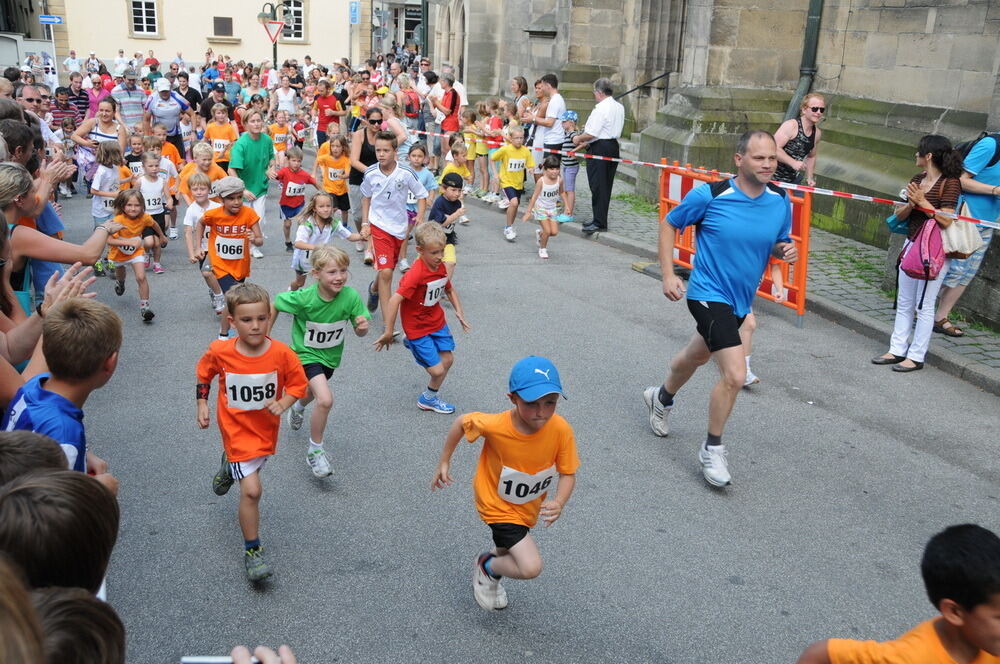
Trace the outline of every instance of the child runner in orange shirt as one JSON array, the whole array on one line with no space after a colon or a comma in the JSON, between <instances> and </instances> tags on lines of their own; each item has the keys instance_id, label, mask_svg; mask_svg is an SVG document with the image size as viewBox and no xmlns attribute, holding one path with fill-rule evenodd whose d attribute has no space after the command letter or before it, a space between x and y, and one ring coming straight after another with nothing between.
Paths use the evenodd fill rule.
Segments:
<instances>
[{"instance_id":1,"label":"child runner in orange shirt","mask_svg":"<svg viewBox=\"0 0 1000 664\"><path fill-rule=\"evenodd\" d=\"M288 124L288 111L280 110L275 113L275 123L268 126L268 133L270 134L276 155L275 158L277 167L282 168L287 165L286 151L288 146L293 145L296 137L293 127Z\"/></svg>"},{"instance_id":2,"label":"child runner in orange shirt","mask_svg":"<svg viewBox=\"0 0 1000 664\"><path fill-rule=\"evenodd\" d=\"M136 281L139 297L140 316L144 322L151 322L155 315L149 306L150 292L145 266L145 251L156 247L157 238L160 243L167 244L167 239L157 222L145 210L145 199L140 189L130 189L117 194L113 208L116 214L113 221L122 224L124 228L110 236L107 242L109 246L108 260L114 266L115 292L119 297L125 293L125 265L131 265Z\"/></svg>"},{"instance_id":3,"label":"child runner in orange shirt","mask_svg":"<svg viewBox=\"0 0 1000 664\"><path fill-rule=\"evenodd\" d=\"M189 179L194 173L199 172L207 176L214 191L215 182L227 177L227 173L217 164L213 162L213 151L210 145L204 142L198 142L192 148L193 161L185 165L179 176L179 192L185 200L187 205L191 205L194 199L189 183ZM217 194L212 190L211 197L218 202Z\"/></svg>"},{"instance_id":4,"label":"child runner in orange shirt","mask_svg":"<svg viewBox=\"0 0 1000 664\"><path fill-rule=\"evenodd\" d=\"M350 203L348 192L347 178L351 169L349 154L349 146L346 138L342 136L332 136L327 143L329 152L318 156L314 165L314 171L318 169L322 176L322 186L324 191L332 196L334 209L341 211L341 223L347 228L350 209Z\"/></svg>"},{"instance_id":5,"label":"child runner in orange shirt","mask_svg":"<svg viewBox=\"0 0 1000 664\"><path fill-rule=\"evenodd\" d=\"M508 604L506 592L499 582L503 576L520 579L536 578L542 571L542 560L536 544L529 532L541 515L546 527L551 526L560 516L573 491L579 462L573 429L555 410L563 390L557 368L545 357L529 356L517 362L510 373L508 397L515 407L500 414L474 412L458 417L448 432L431 488L439 489L451 484L450 460L463 435L470 444L485 438L473 482L477 511L492 531L495 549L479 555L474 565L473 588L476 602L486 610L504 609ZM548 491L556 486L556 496L547 499Z\"/></svg>"},{"instance_id":6,"label":"child runner in orange shirt","mask_svg":"<svg viewBox=\"0 0 1000 664\"><path fill-rule=\"evenodd\" d=\"M207 254L223 295L236 284L241 283L250 275L250 260L249 245L261 246L264 240L259 227L259 218L253 208L244 205L243 198L245 187L242 180L233 176L228 176L216 182L216 191L222 201L222 207L207 210L197 223L194 237L207 237L208 249L199 248L194 257L200 259ZM220 324L219 339L229 338L231 317L222 316Z\"/></svg>"},{"instance_id":7,"label":"child runner in orange shirt","mask_svg":"<svg viewBox=\"0 0 1000 664\"><path fill-rule=\"evenodd\" d=\"M210 414L208 401L211 381L218 375L217 417L224 449L221 467L213 480L213 489L217 495L225 495L236 479L240 480L239 522L245 545L244 562L248 578L255 583L271 576L272 572L264 558L259 536L259 502L262 492L260 472L268 458L275 453L281 416L296 400L305 396L308 384L300 360L288 346L267 336L271 310L268 292L256 284L241 284L228 291L226 298L228 317L239 335L236 339L218 340L212 343L197 364L197 423L203 429L209 426Z\"/></svg>"},{"instance_id":8,"label":"child runner in orange shirt","mask_svg":"<svg viewBox=\"0 0 1000 664\"><path fill-rule=\"evenodd\" d=\"M205 140L209 142L213 150L213 159L224 171L228 171L232 144L238 139L238 135L229 118L227 107L223 104L215 104L212 108L212 121L207 124L204 135Z\"/></svg>"}]
</instances>

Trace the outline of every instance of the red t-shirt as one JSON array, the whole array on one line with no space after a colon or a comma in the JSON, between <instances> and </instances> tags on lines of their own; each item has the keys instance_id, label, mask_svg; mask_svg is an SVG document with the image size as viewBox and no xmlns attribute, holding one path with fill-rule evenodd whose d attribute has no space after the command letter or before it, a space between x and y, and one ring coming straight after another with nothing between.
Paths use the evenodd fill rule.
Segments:
<instances>
[{"instance_id":1,"label":"red t-shirt","mask_svg":"<svg viewBox=\"0 0 1000 664\"><path fill-rule=\"evenodd\" d=\"M339 100L333 94L323 96L316 96L314 101L317 109L317 127L318 131L327 131L328 124L333 123L339 127L340 116L327 116L324 110L341 111L342 107Z\"/></svg>"},{"instance_id":2,"label":"red t-shirt","mask_svg":"<svg viewBox=\"0 0 1000 664\"><path fill-rule=\"evenodd\" d=\"M290 207L298 207L304 204L304 199L305 185L310 184L318 188L315 179L307 172L301 168L297 171L293 171L288 167L284 167L276 174L276 178L281 184L280 205Z\"/></svg>"},{"instance_id":3,"label":"red t-shirt","mask_svg":"<svg viewBox=\"0 0 1000 664\"><path fill-rule=\"evenodd\" d=\"M497 136L489 137L485 140L489 149L499 149L503 144L503 137L500 135ZM498 130L503 128L503 119L497 116L493 116L488 119L488 127L492 130Z\"/></svg>"},{"instance_id":4,"label":"red t-shirt","mask_svg":"<svg viewBox=\"0 0 1000 664\"><path fill-rule=\"evenodd\" d=\"M404 298L400 308L400 320L407 338L414 339L422 337L442 329L446 324L445 314L439 300L452 289L444 263L439 264L438 269L432 272L423 260L418 258L402 278L396 291Z\"/></svg>"},{"instance_id":5,"label":"red t-shirt","mask_svg":"<svg viewBox=\"0 0 1000 664\"><path fill-rule=\"evenodd\" d=\"M458 131L459 127L459 99L458 94L453 88L444 94L441 101L445 108L449 109L448 113L441 123L441 129L445 132L451 132Z\"/></svg>"}]
</instances>

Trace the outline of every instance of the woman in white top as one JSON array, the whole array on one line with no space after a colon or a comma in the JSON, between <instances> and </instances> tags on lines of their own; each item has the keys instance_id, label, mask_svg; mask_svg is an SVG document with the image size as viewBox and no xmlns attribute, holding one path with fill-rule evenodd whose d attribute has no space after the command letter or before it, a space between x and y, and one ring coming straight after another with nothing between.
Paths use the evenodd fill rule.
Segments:
<instances>
[{"instance_id":1,"label":"woman in white top","mask_svg":"<svg viewBox=\"0 0 1000 664\"><path fill-rule=\"evenodd\" d=\"M113 98L107 97L99 102L95 117L85 120L72 135L72 139L81 149L77 150L77 164L87 183L88 191L96 168L96 150L99 142L116 139L124 154L127 140L127 133L124 125L118 123L114 120L117 104Z\"/></svg>"},{"instance_id":2,"label":"woman in white top","mask_svg":"<svg viewBox=\"0 0 1000 664\"><path fill-rule=\"evenodd\" d=\"M289 117L295 117L296 111L296 105L297 91L290 87L290 81L289 76L285 75L281 77L279 87L272 92L271 106L270 110L272 115L279 110L283 110L289 113Z\"/></svg>"}]
</instances>

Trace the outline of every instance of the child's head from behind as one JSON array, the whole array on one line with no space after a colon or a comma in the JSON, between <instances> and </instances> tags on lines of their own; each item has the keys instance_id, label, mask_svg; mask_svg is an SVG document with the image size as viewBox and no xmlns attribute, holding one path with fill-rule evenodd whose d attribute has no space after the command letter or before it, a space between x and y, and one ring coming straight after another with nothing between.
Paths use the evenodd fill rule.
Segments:
<instances>
[{"instance_id":1,"label":"child's head from behind","mask_svg":"<svg viewBox=\"0 0 1000 664\"><path fill-rule=\"evenodd\" d=\"M7 556L0 552L0 662L43 662L42 629L37 616L31 604L29 592L24 583L21 570Z\"/></svg>"},{"instance_id":2,"label":"child's head from behind","mask_svg":"<svg viewBox=\"0 0 1000 664\"><path fill-rule=\"evenodd\" d=\"M61 470L67 468L67 458L58 444L47 436L29 431L14 430L0 433L0 487L21 475L38 470Z\"/></svg>"},{"instance_id":3,"label":"child's head from behind","mask_svg":"<svg viewBox=\"0 0 1000 664\"><path fill-rule=\"evenodd\" d=\"M446 242L446 235L439 224L435 222L425 222L416 226L413 233L418 254L431 270L436 270L440 265L443 258L444 249Z\"/></svg>"},{"instance_id":4,"label":"child's head from behind","mask_svg":"<svg viewBox=\"0 0 1000 664\"><path fill-rule=\"evenodd\" d=\"M125 629L115 610L109 605L81 588L44 588L31 592L31 600L42 628L45 661L69 664L116 664L125 662Z\"/></svg>"},{"instance_id":5,"label":"child's head from behind","mask_svg":"<svg viewBox=\"0 0 1000 664\"><path fill-rule=\"evenodd\" d=\"M926 546L921 563L921 572L930 601L941 613L944 620L961 635L966 642L993 655L1000 655L1000 539L992 532L975 524L964 524L950 527L932 537Z\"/></svg>"},{"instance_id":6,"label":"child's head from behind","mask_svg":"<svg viewBox=\"0 0 1000 664\"><path fill-rule=\"evenodd\" d=\"M98 145L95 155L95 159L98 164L111 168L119 166L123 163L123 157L119 143L116 141L101 141Z\"/></svg>"},{"instance_id":7,"label":"child's head from behind","mask_svg":"<svg viewBox=\"0 0 1000 664\"><path fill-rule=\"evenodd\" d=\"M515 418L529 431L536 432L544 426L555 412L559 398L563 391L558 371L552 362L546 358L537 356L528 356L517 362L512 369L509 378L509 397L514 405Z\"/></svg>"},{"instance_id":8,"label":"child's head from behind","mask_svg":"<svg viewBox=\"0 0 1000 664\"><path fill-rule=\"evenodd\" d=\"M230 324L236 331L240 341L252 348L260 347L266 340L266 331L270 316L270 297L268 292L261 286L251 283L243 283L235 286L226 293L226 303Z\"/></svg>"},{"instance_id":9,"label":"child's head from behind","mask_svg":"<svg viewBox=\"0 0 1000 664\"><path fill-rule=\"evenodd\" d=\"M311 252L310 260L312 267L312 275L317 281L319 289L327 295L335 295L339 293L347 282L349 275L349 268L350 260L348 254L339 248L328 244L322 244Z\"/></svg>"},{"instance_id":10,"label":"child's head from behind","mask_svg":"<svg viewBox=\"0 0 1000 664\"><path fill-rule=\"evenodd\" d=\"M57 305L48 311L43 322L42 350L50 371L54 377L69 381L82 381L95 380L97 388L108 381L116 368L118 355L122 340L122 322L118 315L107 305L92 299L72 298Z\"/></svg>"},{"instance_id":11,"label":"child's head from behind","mask_svg":"<svg viewBox=\"0 0 1000 664\"><path fill-rule=\"evenodd\" d=\"M128 189L120 192L116 197L113 206L116 214L121 214L131 219L136 219L145 213L145 200L140 190L136 189Z\"/></svg>"},{"instance_id":12,"label":"child's head from behind","mask_svg":"<svg viewBox=\"0 0 1000 664\"><path fill-rule=\"evenodd\" d=\"M99 482L83 473L69 470L58 470L32 473L20 476L0 488L0 550L5 552L23 569L29 587L36 588L52 586L83 588L95 594L103 582L112 550L117 538L120 516L118 503L112 493Z\"/></svg>"}]
</instances>

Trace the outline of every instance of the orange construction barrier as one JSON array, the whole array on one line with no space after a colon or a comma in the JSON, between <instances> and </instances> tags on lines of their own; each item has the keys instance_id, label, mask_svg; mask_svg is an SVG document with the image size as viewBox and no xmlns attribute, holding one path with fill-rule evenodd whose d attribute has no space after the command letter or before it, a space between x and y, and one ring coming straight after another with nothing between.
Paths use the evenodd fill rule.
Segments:
<instances>
[{"instance_id":1,"label":"orange construction barrier","mask_svg":"<svg viewBox=\"0 0 1000 664\"><path fill-rule=\"evenodd\" d=\"M792 203L792 222L791 237L798 250L799 258L795 264L780 262L784 285L784 300L781 304L796 311L799 317L797 323L801 327L805 311L811 210L811 193L806 192L800 195L787 190ZM724 176L715 171L704 173L692 170L690 164L682 166L676 161L671 165L664 159L660 162L668 166L661 170L659 193L659 211L661 220L677 205L690 190L705 183L723 180ZM694 226L676 233L674 248L674 264L692 270L696 251ZM777 301L772 293L773 285L770 279L770 270L766 269L756 295L769 300Z\"/></svg>"}]
</instances>

